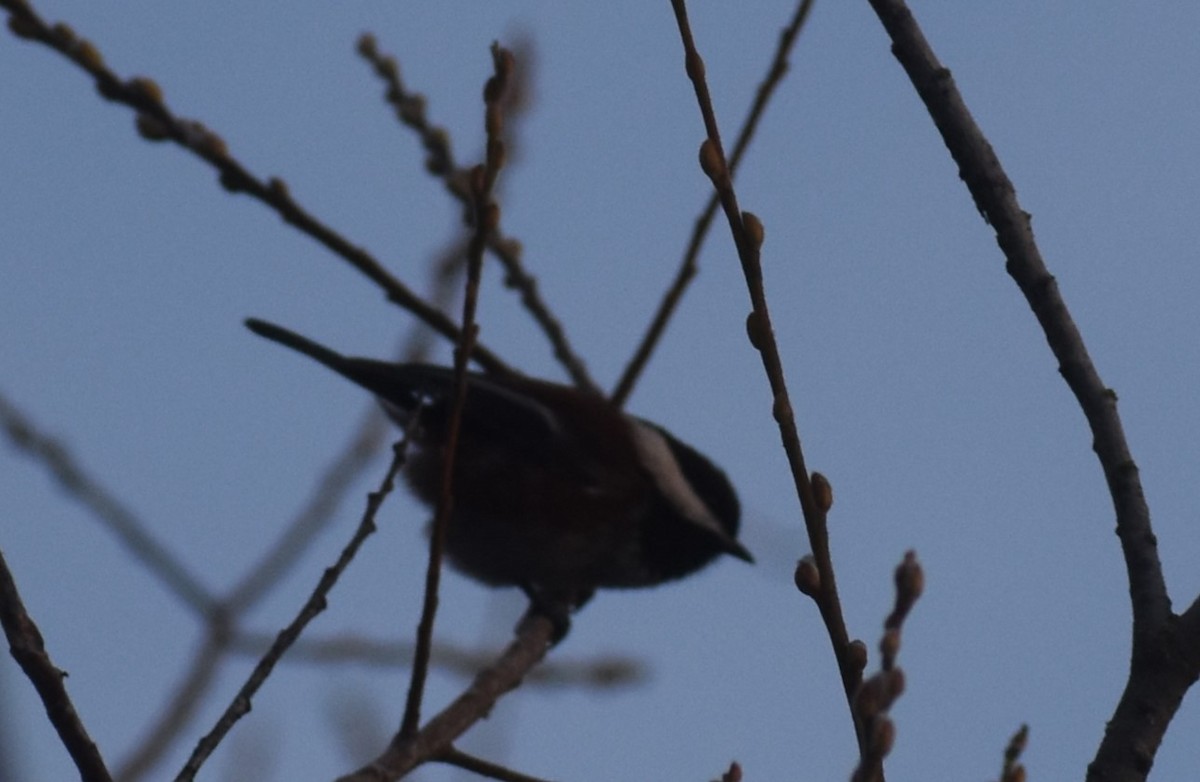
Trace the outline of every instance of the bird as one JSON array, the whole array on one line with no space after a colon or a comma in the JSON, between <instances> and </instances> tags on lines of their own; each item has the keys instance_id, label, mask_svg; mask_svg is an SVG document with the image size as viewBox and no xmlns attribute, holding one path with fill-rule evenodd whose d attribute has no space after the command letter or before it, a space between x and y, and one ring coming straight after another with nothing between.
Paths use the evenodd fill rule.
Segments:
<instances>
[{"instance_id":1,"label":"bird","mask_svg":"<svg viewBox=\"0 0 1200 782\"><path fill-rule=\"evenodd\" d=\"M445 554L452 567L488 586L518 586L551 615L580 608L598 588L646 588L692 575L723 553L753 563L751 554L737 539L741 511L737 495L725 473L706 457L658 425L627 414L600 395L561 384L514 375L488 375L468 371L453 478L453 506L446 527ZM254 333L306 355L375 395L390 418L409 433L413 449L403 470L413 495L432 508L440 496L455 378L452 368L422 363L394 363L343 355L281 326L251 317L244 323Z\"/></svg>"}]
</instances>

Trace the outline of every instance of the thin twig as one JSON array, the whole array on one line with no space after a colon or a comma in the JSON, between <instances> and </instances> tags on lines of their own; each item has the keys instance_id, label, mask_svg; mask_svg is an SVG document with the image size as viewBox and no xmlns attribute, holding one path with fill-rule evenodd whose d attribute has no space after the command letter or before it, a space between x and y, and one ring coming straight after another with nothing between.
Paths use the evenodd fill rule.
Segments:
<instances>
[{"instance_id":1,"label":"thin twig","mask_svg":"<svg viewBox=\"0 0 1200 782\"><path fill-rule=\"evenodd\" d=\"M1029 734L1029 728L1027 724L1023 724L1011 738L1005 750L1001 776L998 782L1023 782L1026 778L1026 772L1024 767L1019 761L1027 745Z\"/></svg>"},{"instance_id":2,"label":"thin twig","mask_svg":"<svg viewBox=\"0 0 1200 782\"><path fill-rule=\"evenodd\" d=\"M296 617L277 637L271 648L259 662L211 731L200 740L176 780L182 782L193 779L198 770L237 721L249 711L252 699L282 656L309 623L326 608L328 595L352 560L363 543L376 530L375 517L384 500L393 489L395 477L405 462L407 438L394 446L394 458L378 490L369 495L366 509L358 527L332 567L326 569L313 592Z\"/></svg>"},{"instance_id":3,"label":"thin twig","mask_svg":"<svg viewBox=\"0 0 1200 782\"><path fill-rule=\"evenodd\" d=\"M312 496L272 546L229 592L223 603L231 614L242 615L265 595L268 590L282 581L285 575L307 551L318 533L328 525L351 486L379 450L385 439L385 420L379 407L373 403L366 411L347 444L314 482L315 489Z\"/></svg>"},{"instance_id":4,"label":"thin twig","mask_svg":"<svg viewBox=\"0 0 1200 782\"><path fill-rule=\"evenodd\" d=\"M503 782L547 782L540 778L524 774L500 765L468 754L454 748L450 748L434 760L470 771L478 775Z\"/></svg>"},{"instance_id":5,"label":"thin twig","mask_svg":"<svg viewBox=\"0 0 1200 782\"><path fill-rule=\"evenodd\" d=\"M444 460L441 490L433 526L421 618L419 622L413 666L404 714L399 735L407 739L415 736L420 724L420 710L429 663L434 624L438 602L441 567L449 522L453 509L453 476L462 416L467 394L467 367L478 330L475 321L482 266L487 237L499 222L499 208L492 199L492 189L503 163L504 149L501 133L503 123L502 98L513 69L513 59L509 52L493 43L494 74L485 87L487 151L485 163L475 169L471 178L475 218L475 229L467 250L467 281L463 307L461 340L455 352L455 385L443 455Z\"/></svg>"},{"instance_id":6,"label":"thin twig","mask_svg":"<svg viewBox=\"0 0 1200 782\"><path fill-rule=\"evenodd\" d=\"M825 517L829 506L818 502L807 469L766 300L760 257L764 229L756 216L741 212L733 186L704 72L704 64L693 40L684 0L671 0L684 48L686 71L693 85L708 137L701 146L700 162L718 194L733 236L752 304L747 326L751 343L759 351L773 395L773 416L777 422L801 506L818 576L814 597L831 641L850 713L854 714L852 699L861 682L861 666L855 662L838 595ZM867 743L861 725L854 721L861 754Z\"/></svg>"},{"instance_id":7,"label":"thin twig","mask_svg":"<svg viewBox=\"0 0 1200 782\"><path fill-rule=\"evenodd\" d=\"M335 637L300 639L292 647L283 662L291 664L375 666L385 668L408 668L412 663L415 645L410 641L390 641L349 634L341 634ZM567 687L606 690L643 685L650 674L646 665L637 659L618 655L600 655L586 659L562 659L546 662L530 673L526 684L551 688ZM454 676L470 678L494 658L495 648L465 648L455 644L435 641L431 650L431 659L436 661L438 669ZM240 633L229 642L229 652L259 658L270 647L273 637L260 633Z\"/></svg>"},{"instance_id":8,"label":"thin twig","mask_svg":"<svg viewBox=\"0 0 1200 782\"><path fill-rule=\"evenodd\" d=\"M415 130L426 152L426 169L442 180L447 191L463 205L465 220L473 220L472 193L469 184L469 171L456 167L448 131L429 122L424 95L408 90L401 77L399 66L395 58L380 52L374 36L365 33L359 40L358 51L387 86L385 97L402 123ZM585 361L572 347L561 322L541 296L536 278L523 267L520 242L501 233L498 225L486 238L486 245L505 269L505 286L519 291L522 302L551 344L555 357L568 373L577 387L596 393L600 390L587 370ZM506 101L506 116L523 104Z\"/></svg>"},{"instance_id":9,"label":"thin twig","mask_svg":"<svg viewBox=\"0 0 1200 782\"><path fill-rule=\"evenodd\" d=\"M196 715L204 701L204 696L216 678L229 635L210 624L200 649L192 658L187 671L161 709L159 714L150 724L149 732L117 766L117 779L127 782L143 778L161 761L186 727Z\"/></svg>"},{"instance_id":10,"label":"thin twig","mask_svg":"<svg viewBox=\"0 0 1200 782\"><path fill-rule=\"evenodd\" d=\"M3 627L12 655L39 694L51 722L76 766L83 782L111 782L111 777L97 747L91 739L77 713L64 685L66 673L55 666L46 651L43 639L36 624L26 611L14 580L0 550L0 623Z\"/></svg>"},{"instance_id":11,"label":"thin twig","mask_svg":"<svg viewBox=\"0 0 1200 782\"><path fill-rule=\"evenodd\" d=\"M313 503L299 515L297 524L274 551L261 561L234 592L234 598L222 600L209 593L189 571L183 561L176 558L147 531L151 528L83 469L63 445L43 433L15 406L0 396L0 422L12 443L44 464L69 494L89 509L102 524L114 532L136 560L142 563L163 586L192 608L206 622L206 637L202 648L153 723L147 736L116 766L118 779L134 780L142 777L160 760L181 731L195 715L205 692L214 680L221 654L238 616L271 585L300 553L336 501L335 495L346 488L351 475L368 456L363 450L371 445L358 437L349 452L334 462L322 482Z\"/></svg>"},{"instance_id":12,"label":"thin twig","mask_svg":"<svg viewBox=\"0 0 1200 782\"><path fill-rule=\"evenodd\" d=\"M170 141L190 151L217 170L220 183L230 193L246 193L276 211L284 220L326 247L373 281L391 301L419 318L440 334L453 341L459 340L459 327L438 309L415 294L367 251L357 246L309 213L290 195L286 183L279 177L261 181L233 156L222 138L199 122L178 117L167 107L160 87L150 78L136 77L125 82L107 67L97 47L88 40L78 37L66 24L46 25L25 0L0 0L0 6L10 11L9 27L19 37L40 42L61 53L93 77L100 95L110 101L126 105L138 111L137 130L148 141ZM485 346L478 345L472 356L486 371L495 374L517 374Z\"/></svg>"},{"instance_id":13,"label":"thin twig","mask_svg":"<svg viewBox=\"0 0 1200 782\"><path fill-rule=\"evenodd\" d=\"M237 626L239 619L273 587L278 585L333 517L346 492L380 446L384 424L379 406L372 403L347 443L315 481L317 489L276 543L220 602L224 609L208 617L204 645L153 723L150 732L118 767L118 778L126 782L140 779L159 763L195 715L209 686L214 680L223 652L247 652L260 659L272 645L273 636L252 644ZM460 264L435 260L431 268L427 300L444 311L454 296ZM415 321L398 355L405 361L423 361L432 347L431 330L419 321ZM287 660L305 659L304 640L300 640L290 648Z\"/></svg>"},{"instance_id":14,"label":"thin twig","mask_svg":"<svg viewBox=\"0 0 1200 782\"><path fill-rule=\"evenodd\" d=\"M459 200L466 204L470 200L462 178L453 176L458 170L453 154L449 132L443 127L432 124L427 117L425 96L407 89L400 75L400 69L395 57L381 53L374 35L365 32L358 40L357 53L372 66L375 73L386 85L385 99L392 107L397 117L403 124L416 132L427 155L425 164L428 171L441 179Z\"/></svg>"},{"instance_id":15,"label":"thin twig","mask_svg":"<svg viewBox=\"0 0 1200 782\"><path fill-rule=\"evenodd\" d=\"M210 618L218 609L218 601L184 562L173 554L149 532L150 527L86 471L63 444L43 432L16 406L0 394L0 424L11 443L47 468L67 494L87 508L95 518L111 531L135 559L140 562L174 595L199 615Z\"/></svg>"},{"instance_id":16,"label":"thin twig","mask_svg":"<svg viewBox=\"0 0 1200 782\"><path fill-rule=\"evenodd\" d=\"M914 552L909 551L894 572L894 581L896 589L893 609L885 621L885 629L880 644L881 670L864 681L854 699L853 708L867 738L866 747L851 778L852 782L883 782L883 762L894 745L896 729L888 712L905 689L905 675L896 663L901 644L901 636L904 621L924 590L924 574Z\"/></svg>"},{"instance_id":17,"label":"thin twig","mask_svg":"<svg viewBox=\"0 0 1200 782\"><path fill-rule=\"evenodd\" d=\"M610 397L618 408L624 405L662 336L679 303L698 270L698 257L720 202L718 193L713 192L696 220L675 278L665 293L651 322ZM800 0L791 20L781 33L778 46L766 74L757 89L755 99L743 121L729 159L730 177L735 177L743 156L776 89L789 69L789 55L810 13L815 0Z\"/></svg>"}]
</instances>

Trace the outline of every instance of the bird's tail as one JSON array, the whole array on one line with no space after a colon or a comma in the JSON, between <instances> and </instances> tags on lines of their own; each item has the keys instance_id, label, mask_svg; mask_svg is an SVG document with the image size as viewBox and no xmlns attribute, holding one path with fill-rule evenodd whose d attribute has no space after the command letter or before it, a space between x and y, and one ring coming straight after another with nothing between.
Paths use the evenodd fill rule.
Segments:
<instances>
[{"instance_id":1,"label":"bird's tail","mask_svg":"<svg viewBox=\"0 0 1200 782\"><path fill-rule=\"evenodd\" d=\"M251 317L244 322L254 333L290 348L313 359L376 395L380 400L389 416L402 426L406 426L411 414L425 400L443 397L449 387L451 375L448 369L417 364L397 364L356 357L347 357L283 327Z\"/></svg>"},{"instance_id":2,"label":"bird's tail","mask_svg":"<svg viewBox=\"0 0 1200 782\"><path fill-rule=\"evenodd\" d=\"M347 370L347 359L340 354L303 336L275 324L254 318L248 318L244 324L256 334L297 351L344 375Z\"/></svg>"}]
</instances>

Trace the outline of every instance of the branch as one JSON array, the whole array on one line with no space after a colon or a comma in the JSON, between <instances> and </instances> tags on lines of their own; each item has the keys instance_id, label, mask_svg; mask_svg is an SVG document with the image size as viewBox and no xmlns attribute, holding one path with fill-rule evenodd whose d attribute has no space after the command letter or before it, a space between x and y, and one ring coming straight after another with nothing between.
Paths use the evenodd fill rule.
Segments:
<instances>
[{"instance_id":1,"label":"branch","mask_svg":"<svg viewBox=\"0 0 1200 782\"><path fill-rule=\"evenodd\" d=\"M39 430L36 425L0 393L0 425L12 444L48 469L67 495L78 501L112 532L133 557L142 564L179 599L198 614L209 618L218 612L218 601L196 575L149 532L150 527L80 466L68 449L61 443Z\"/></svg>"},{"instance_id":2,"label":"branch","mask_svg":"<svg viewBox=\"0 0 1200 782\"><path fill-rule=\"evenodd\" d=\"M218 623L210 621L201 648L191 659L189 668L150 725L149 731L117 766L117 778L123 782L131 782L145 777L164 757L205 702L204 697L217 676L228 635Z\"/></svg>"},{"instance_id":3,"label":"branch","mask_svg":"<svg viewBox=\"0 0 1200 782\"><path fill-rule=\"evenodd\" d=\"M435 759L436 761L474 772L478 775L504 782L546 782L545 780L520 773L502 766L468 754L451 747Z\"/></svg>"},{"instance_id":4,"label":"branch","mask_svg":"<svg viewBox=\"0 0 1200 782\"><path fill-rule=\"evenodd\" d=\"M504 144L500 136L503 124L502 99L514 67L512 54L493 43L494 75L489 79L484 90L487 149L485 163L472 171L471 184L474 230L467 252L467 277L463 308L463 331L454 356L454 392L442 456L444 460L440 494L433 525L422 612L419 622L414 661L400 735L409 738L417 732L420 720L420 709L429 664L434 622L438 601L441 567L454 499L453 492L454 469L467 391L466 370L478 332L475 317L487 236L495 231L499 218L499 208L492 198L493 187L504 161Z\"/></svg>"},{"instance_id":5,"label":"branch","mask_svg":"<svg viewBox=\"0 0 1200 782\"><path fill-rule=\"evenodd\" d=\"M869 0L893 42L892 51L908 75L943 138L984 220L994 228L1008 271L1029 303L1059 364L1059 370L1084 413L1093 436L1093 446L1102 467L1115 510L1117 531L1126 567L1133 617L1131 666L1128 683L1088 772L1088 780L1143 780L1149 772L1159 744L1186 691L1200 677L1200 648L1197 644L1196 621L1172 614L1146 500L1116 407L1116 394L1104 385L1035 242L1028 214L1020 207L1013 185L966 106L948 70L940 63L903 0Z\"/></svg>"},{"instance_id":6,"label":"branch","mask_svg":"<svg viewBox=\"0 0 1200 782\"><path fill-rule=\"evenodd\" d=\"M612 394L612 402L619 407L623 406L664 332L680 301L698 270L698 257L719 203L719 195L714 191L697 218L690 238L674 280L665 293L652 321ZM790 22L782 31L776 52L767 72L757 90L755 99L743 121L729 161L730 175L734 176L762 117L776 89L789 69L788 57L800 32L808 18L814 0L801 0Z\"/></svg>"},{"instance_id":7,"label":"branch","mask_svg":"<svg viewBox=\"0 0 1200 782\"><path fill-rule=\"evenodd\" d=\"M1027 724L1023 724L1011 738L1005 749L1002 770L999 782L1023 782L1026 778L1026 772L1024 766L1019 762L1028 742L1029 729Z\"/></svg>"},{"instance_id":8,"label":"branch","mask_svg":"<svg viewBox=\"0 0 1200 782\"><path fill-rule=\"evenodd\" d=\"M604 690L643 685L650 675L645 664L634 658L616 655L598 655L583 659L560 659L542 664L526 676L526 686L536 685L541 687ZM298 640L284 661L291 664L375 666L389 668L408 668L412 663L415 648L412 642L382 640L350 634L340 634L334 637ZM434 642L430 656L440 670L457 677L470 678L493 659L495 649L469 648L446 642ZM228 648L235 654L262 657L274 638L266 634L242 632L231 639Z\"/></svg>"},{"instance_id":9,"label":"branch","mask_svg":"<svg viewBox=\"0 0 1200 782\"><path fill-rule=\"evenodd\" d=\"M387 86L385 97L402 123L411 128L417 133L427 154L425 169L442 180L447 192L463 204L465 217L470 223L473 213L473 196L470 188L468 172L458 168L455 163L449 136L445 129L430 123L425 111L426 103L423 95L408 90L401 79L398 63L394 57L380 53L374 36L365 33L359 40L358 51ZM577 387L599 394L598 387L588 372L585 362L571 346L561 322L541 297L536 278L526 271L522 262L520 242L501 233L498 226L485 237L486 245L505 269L505 286L520 292L522 302L551 344L555 357L566 370ZM514 90L527 93L518 84L510 87L509 94ZM505 101L505 108L510 112L514 105L513 101ZM518 99L515 105L519 107L523 105Z\"/></svg>"},{"instance_id":10,"label":"branch","mask_svg":"<svg viewBox=\"0 0 1200 782\"><path fill-rule=\"evenodd\" d=\"M259 662L211 731L199 741L191 756L176 778L176 782L190 781L236 722L250 710L252 699L288 648L296 641L306 626L326 608L328 595L365 541L376 530L375 517L384 500L394 487L394 480L405 460L406 438L394 446L394 458L378 490L369 495L366 509L358 527L333 566L325 571L311 595L293 621L279 633L273 645Z\"/></svg>"},{"instance_id":11,"label":"branch","mask_svg":"<svg viewBox=\"0 0 1200 782\"><path fill-rule=\"evenodd\" d=\"M881 670L863 682L855 696L853 705L857 723L863 726L863 733L867 737L866 748L852 777L852 782L883 782L883 761L894 746L896 728L889 714L891 707L904 691L906 679L902 669L897 666L896 659L900 648L903 623L924 590L924 573L913 551L909 551L894 572L896 592L893 610L885 621L885 631L880 643Z\"/></svg>"},{"instance_id":12,"label":"branch","mask_svg":"<svg viewBox=\"0 0 1200 782\"><path fill-rule=\"evenodd\" d=\"M400 778L418 766L441 755L474 724L488 715L499 698L519 685L524 677L546 654L555 631L552 621L531 607L518 626L515 639L495 662L476 676L470 687L412 737L396 735L387 749L373 762L349 775L340 778L339 782L389 782Z\"/></svg>"},{"instance_id":13,"label":"branch","mask_svg":"<svg viewBox=\"0 0 1200 782\"><path fill-rule=\"evenodd\" d=\"M0 620L10 647L10 652L36 689L45 707L49 718L79 771L82 782L111 782L111 777L97 748L80 720L63 683L66 673L55 666L46 652L43 639L35 623L26 611L2 552L0 552Z\"/></svg>"},{"instance_id":14,"label":"branch","mask_svg":"<svg viewBox=\"0 0 1200 782\"><path fill-rule=\"evenodd\" d=\"M267 593L269 589L281 583L288 572L308 550L316 535L326 528L346 494L380 449L386 434L384 415L378 405L372 404L367 410L345 446L313 482L314 490L310 498L274 543L230 590L222 603L231 615L242 616Z\"/></svg>"},{"instance_id":15,"label":"branch","mask_svg":"<svg viewBox=\"0 0 1200 782\"><path fill-rule=\"evenodd\" d=\"M692 82L707 134L700 151L700 165L713 183L732 233L752 304L752 310L747 319L747 329L751 344L760 354L773 396L772 410L791 469L813 555L811 564L815 572L812 595L819 609L833 648L850 714L854 717L853 698L861 683L862 665L852 646L842 613L830 551L826 517L832 498L827 480L819 478L820 495L813 489L818 483L818 473L810 480L786 384L780 352L775 338L765 294L760 255L764 234L761 222L751 213L741 211L738 204L706 80L704 63L694 43L684 0L671 0L684 49L686 73ZM867 740L859 723L854 721L861 756L867 752Z\"/></svg>"},{"instance_id":16,"label":"branch","mask_svg":"<svg viewBox=\"0 0 1200 782\"><path fill-rule=\"evenodd\" d=\"M903 0L870 0L893 41L893 53L905 69L938 128L983 218L992 226L1007 261L1006 268L1026 298L1042 328L1063 377L1082 408L1094 436L1093 447L1101 462L1116 512L1117 528L1127 565L1133 605L1135 639L1159 628L1171 612L1144 495L1116 408L1116 394L1101 381L1078 330L1036 245L1028 214L1020 207L1014 188L995 153L968 110L948 70L937 59Z\"/></svg>"},{"instance_id":17,"label":"branch","mask_svg":"<svg viewBox=\"0 0 1200 782\"><path fill-rule=\"evenodd\" d=\"M63 22L48 27L25 0L0 0L0 7L9 9L9 29L20 38L37 41L62 54L91 75L101 96L107 100L126 105L137 111L137 131L148 141L170 141L190 151L218 171L220 184L231 193L246 193L277 212L285 221L322 244L370 279L385 293L388 299L417 317L448 339L459 340L459 327L435 307L418 296L383 267L378 260L306 211L289 193L286 183L278 177L262 182L230 153L224 139L199 122L178 117L165 105L161 88L150 78L136 77L125 82L107 67L97 47L89 41L79 37ZM472 356L487 371L494 374L518 374L481 344Z\"/></svg>"}]
</instances>

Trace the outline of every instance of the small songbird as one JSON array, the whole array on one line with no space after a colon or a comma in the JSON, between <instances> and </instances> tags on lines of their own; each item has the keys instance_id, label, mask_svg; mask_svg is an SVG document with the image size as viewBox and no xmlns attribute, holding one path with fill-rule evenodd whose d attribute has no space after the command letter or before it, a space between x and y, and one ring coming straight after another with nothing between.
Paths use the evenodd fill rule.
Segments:
<instances>
[{"instance_id":1,"label":"small songbird","mask_svg":"<svg viewBox=\"0 0 1200 782\"><path fill-rule=\"evenodd\" d=\"M725 552L751 563L750 553L735 539L739 524L739 501L725 474L702 455L653 423L624 414L604 398L562 385L519 377L493 377L470 372L453 475L453 511L447 525L446 554L452 566L489 585L518 585L532 596L578 607L599 587L646 587L689 575ZM245 324L255 333L305 354L375 394L390 417L411 432L414 446L404 472L414 494L431 507L438 503L454 382L453 369L423 364L400 364L343 356L279 326L251 318Z\"/></svg>"}]
</instances>

